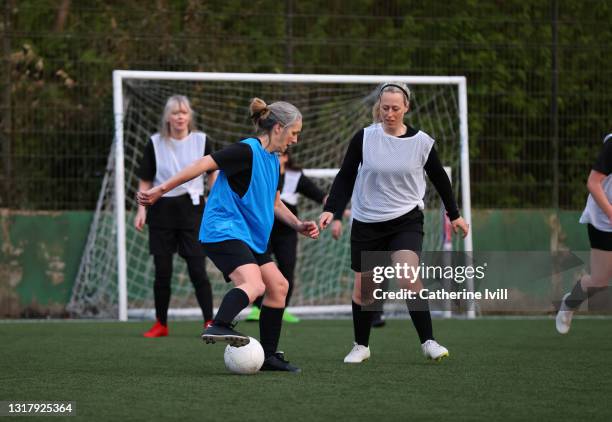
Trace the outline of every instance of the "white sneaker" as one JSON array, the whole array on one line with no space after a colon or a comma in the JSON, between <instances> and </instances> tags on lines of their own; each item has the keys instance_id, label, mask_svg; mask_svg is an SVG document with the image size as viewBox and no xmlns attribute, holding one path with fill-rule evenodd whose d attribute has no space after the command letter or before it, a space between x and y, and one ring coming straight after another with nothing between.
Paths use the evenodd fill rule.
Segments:
<instances>
[{"instance_id":1,"label":"white sneaker","mask_svg":"<svg viewBox=\"0 0 612 422\"><path fill-rule=\"evenodd\" d=\"M573 315L574 311L566 305L565 300L571 293L566 293L563 297L561 301L559 310L556 316L556 327L557 331L561 334L567 334L570 329Z\"/></svg>"},{"instance_id":2,"label":"white sneaker","mask_svg":"<svg viewBox=\"0 0 612 422\"><path fill-rule=\"evenodd\" d=\"M369 358L371 354L369 347L361 345L354 343L354 347L352 349L349 353L344 359L344 363L360 363Z\"/></svg>"},{"instance_id":3,"label":"white sneaker","mask_svg":"<svg viewBox=\"0 0 612 422\"><path fill-rule=\"evenodd\" d=\"M423 353L427 359L436 360L434 361L439 361L444 358L449 356L449 353L447 349L439 344L434 340L428 340L422 344L422 349Z\"/></svg>"}]
</instances>

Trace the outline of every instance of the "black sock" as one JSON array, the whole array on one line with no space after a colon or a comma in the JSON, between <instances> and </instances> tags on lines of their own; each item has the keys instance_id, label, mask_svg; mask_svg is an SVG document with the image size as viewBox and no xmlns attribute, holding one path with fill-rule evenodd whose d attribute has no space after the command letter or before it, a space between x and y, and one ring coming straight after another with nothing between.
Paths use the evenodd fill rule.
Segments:
<instances>
[{"instance_id":1,"label":"black sock","mask_svg":"<svg viewBox=\"0 0 612 422\"><path fill-rule=\"evenodd\" d=\"M411 318L420 340L421 344L425 343L428 340L433 340L433 332L431 316L429 308L428 300L420 297L420 295L416 295L415 299L408 299L406 301Z\"/></svg>"},{"instance_id":2,"label":"black sock","mask_svg":"<svg viewBox=\"0 0 612 422\"><path fill-rule=\"evenodd\" d=\"M254 306L256 306L261 309L262 307L262 306L264 295L257 297L256 299L253 303Z\"/></svg>"},{"instance_id":3,"label":"black sock","mask_svg":"<svg viewBox=\"0 0 612 422\"><path fill-rule=\"evenodd\" d=\"M156 313L156 318L162 325L167 326L167 318L169 305L171 294L170 286L165 285L163 286L156 284L154 286L154 297Z\"/></svg>"},{"instance_id":4,"label":"black sock","mask_svg":"<svg viewBox=\"0 0 612 422\"><path fill-rule=\"evenodd\" d=\"M284 308L274 308L263 305L261 308L261 312L259 321L260 333L260 341L263 348L266 358L276 353L281 333Z\"/></svg>"},{"instance_id":5,"label":"black sock","mask_svg":"<svg viewBox=\"0 0 612 422\"><path fill-rule=\"evenodd\" d=\"M352 301L352 311L354 331L354 335L355 341L358 345L362 345L367 347L369 344L369 339L371 328L373 312L367 311L362 310L362 306Z\"/></svg>"},{"instance_id":6,"label":"black sock","mask_svg":"<svg viewBox=\"0 0 612 422\"><path fill-rule=\"evenodd\" d=\"M215 324L229 326L235 318L242 310L248 306L250 301L248 295L242 289L234 288L227 292L223 299L216 316L214 320Z\"/></svg>"},{"instance_id":7,"label":"black sock","mask_svg":"<svg viewBox=\"0 0 612 422\"><path fill-rule=\"evenodd\" d=\"M213 315L213 311L212 290L210 283L206 283L195 289L196 298L201 309L204 320L204 322L211 320Z\"/></svg>"},{"instance_id":8,"label":"black sock","mask_svg":"<svg viewBox=\"0 0 612 422\"><path fill-rule=\"evenodd\" d=\"M580 280L579 279L573 288L569 296L565 299L565 303L569 308L573 309L577 309L581 305L583 301L587 299L587 293L582 288Z\"/></svg>"},{"instance_id":9,"label":"black sock","mask_svg":"<svg viewBox=\"0 0 612 422\"><path fill-rule=\"evenodd\" d=\"M153 288L156 314L156 318L163 326L167 325L167 317L171 293L171 285L173 257L172 255L154 255L155 273L155 279Z\"/></svg>"}]
</instances>

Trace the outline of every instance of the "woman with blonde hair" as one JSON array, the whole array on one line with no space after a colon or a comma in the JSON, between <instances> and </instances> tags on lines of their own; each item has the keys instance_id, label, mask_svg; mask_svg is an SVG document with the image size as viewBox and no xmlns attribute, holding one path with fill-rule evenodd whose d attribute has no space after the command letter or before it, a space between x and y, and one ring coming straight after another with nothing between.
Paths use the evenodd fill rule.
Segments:
<instances>
[{"instance_id":1,"label":"woman with blonde hair","mask_svg":"<svg viewBox=\"0 0 612 422\"><path fill-rule=\"evenodd\" d=\"M165 192L161 199L147 210L144 206L139 205L134 221L135 228L141 232L146 222L149 232L149 250L154 259L155 277L153 286L156 315L156 323L143 335L150 338L167 336L169 332L167 323L168 311L171 294L171 287L173 256L177 251L186 262L190 279L194 287L197 300L202 312L204 324L211 322L213 309L211 286L206 272L205 253L198 239L199 222L204 208L204 179L201 175L189 183ZM205 133L195 130L195 117L188 98L180 94L168 98L164 108L159 132L152 135L145 148L138 172L139 182L139 190L143 191L162 184L174 174L184 168L197 158L212 153ZM215 174L208 174L208 185L214 183Z\"/></svg>"},{"instance_id":2,"label":"woman with blonde hair","mask_svg":"<svg viewBox=\"0 0 612 422\"><path fill-rule=\"evenodd\" d=\"M319 222L322 230L332 221L333 214L343 209L351 198L353 221L351 232L351 267L355 273L352 299L354 338L354 347L344 359L344 363L360 363L370 357L369 339L372 323L372 312L366 309L374 300L370 297L363 297L364 288L370 285L373 264L362 262L362 251L388 251L394 262L404 262L417 267L423 242L423 215L426 173L442 199L453 228L456 233L460 230L466 235L469 227L460 216L448 177L441 164L434 146L434 140L426 133L406 125L403 120L410 106L410 91L404 83L384 83L378 90L377 100L373 107L373 124L357 132L351 140L340 170L335 179ZM448 356L448 350L434 340L428 301L417 296L407 303L412 321L419 337L424 355L429 359L438 360ZM422 289L421 280L409 280L411 290L418 292Z\"/></svg>"}]
</instances>

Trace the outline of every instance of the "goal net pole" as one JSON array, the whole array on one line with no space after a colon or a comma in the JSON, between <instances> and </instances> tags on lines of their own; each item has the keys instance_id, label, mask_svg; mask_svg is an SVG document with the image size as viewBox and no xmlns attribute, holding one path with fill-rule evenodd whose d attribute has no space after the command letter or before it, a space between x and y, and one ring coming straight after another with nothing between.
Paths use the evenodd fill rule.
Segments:
<instances>
[{"instance_id":1,"label":"goal net pole","mask_svg":"<svg viewBox=\"0 0 612 422\"><path fill-rule=\"evenodd\" d=\"M125 205L124 149L123 138L124 133L123 126L124 111L123 96L123 81L124 77L120 71L113 71L113 100L115 131L114 143L115 163L115 195L117 242L118 306L118 319L121 321L127 321L128 317L127 290L127 269Z\"/></svg>"},{"instance_id":2,"label":"goal net pole","mask_svg":"<svg viewBox=\"0 0 612 422\"><path fill-rule=\"evenodd\" d=\"M464 249L470 258L473 251L473 239L472 234L473 230L471 214L471 199L470 180L469 157L468 128L467 83L464 76L458 83L458 95L460 122L460 162L463 215L464 219L470 228L464 240ZM467 319L474 319L476 315L475 304L474 299L468 300ZM469 277L466 281L467 291L474 292L474 281L473 277ZM467 265L473 264L468 261Z\"/></svg>"}]
</instances>

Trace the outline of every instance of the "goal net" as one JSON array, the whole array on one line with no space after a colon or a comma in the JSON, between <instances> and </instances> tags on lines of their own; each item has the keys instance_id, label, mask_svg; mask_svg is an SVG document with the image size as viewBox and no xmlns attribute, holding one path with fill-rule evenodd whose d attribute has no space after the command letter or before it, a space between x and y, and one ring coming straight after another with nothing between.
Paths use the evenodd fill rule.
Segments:
<instances>
[{"instance_id":1,"label":"goal net","mask_svg":"<svg viewBox=\"0 0 612 422\"><path fill-rule=\"evenodd\" d=\"M238 74L118 71L114 74L116 133L101 190L69 306L73 314L85 317L120 318L153 316L153 261L148 251L147 231L139 232L132 225L137 206L135 196L138 185L137 170L150 135L156 131L165 102L171 95L182 94L189 97L196 115L197 128L205 132L214 151L249 136L253 130L247 114L250 98L257 96L268 102L282 100L294 103L303 114L303 128L298 144L292 148L293 158L323 190L328 190L352 136L360 129L371 124L371 108L377 96L379 84L386 81L406 81L412 92L411 109L407 118L411 125L428 133L434 138L441 159L451 177L457 199L462 204L464 217L469 220L469 178L467 156L467 118L464 77L431 77ZM344 231L340 240L334 241L327 229L317 242L304 238L299 239L294 293L291 304L298 313L349 309L353 277L350 267L350 218L343 221ZM200 316L184 261L175 256L170 316ZM439 198L432 187L427 189L425 217L426 236L424 250L442 250L444 237L444 219ZM216 306L229 287L211 262L206 261ZM302 197L298 206L300 218L316 220L322 206ZM451 248L471 250L471 237L465 243L455 240Z\"/></svg>"}]
</instances>

